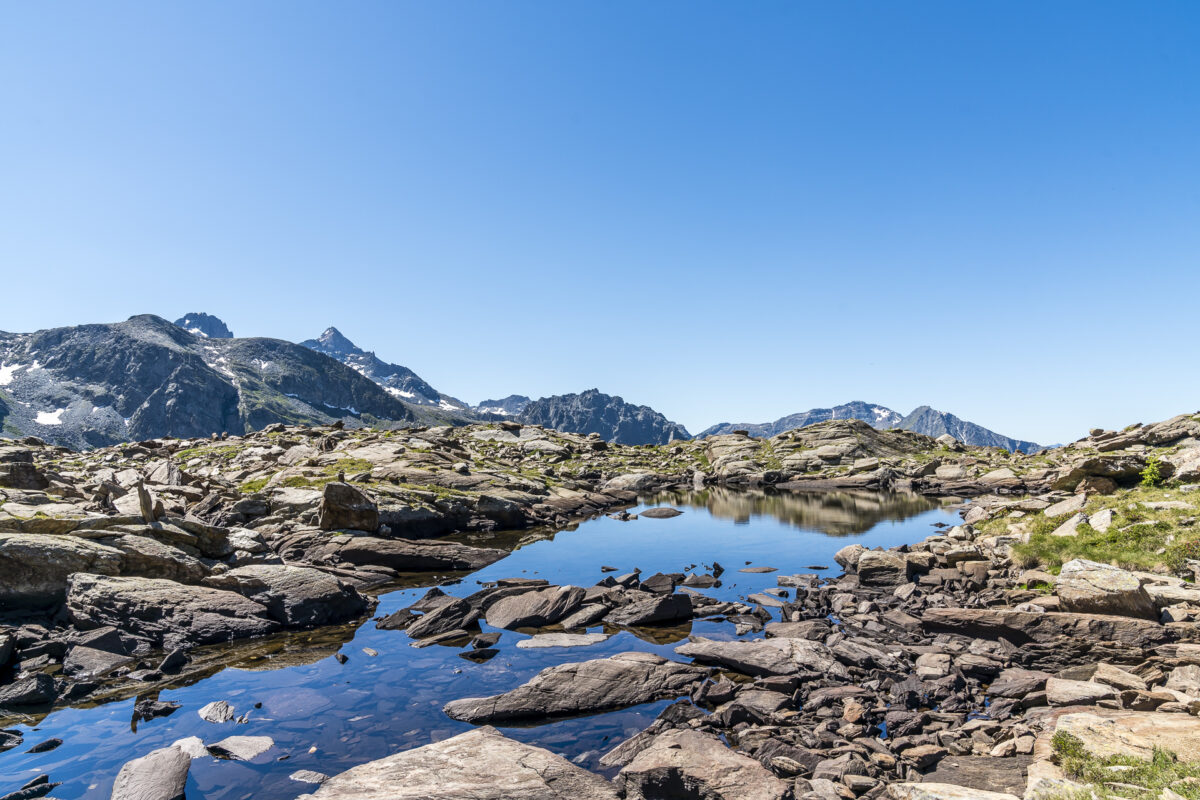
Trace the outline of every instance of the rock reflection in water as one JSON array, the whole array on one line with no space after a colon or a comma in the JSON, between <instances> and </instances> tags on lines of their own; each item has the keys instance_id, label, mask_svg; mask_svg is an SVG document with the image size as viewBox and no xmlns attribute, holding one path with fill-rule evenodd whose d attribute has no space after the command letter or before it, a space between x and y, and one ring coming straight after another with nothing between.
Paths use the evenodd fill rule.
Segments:
<instances>
[{"instance_id":1,"label":"rock reflection in water","mask_svg":"<svg viewBox=\"0 0 1200 800\"><path fill-rule=\"evenodd\" d=\"M649 502L706 509L714 517L731 520L736 524L747 524L755 516L767 516L797 527L835 536L847 536L864 533L881 522L904 520L938 507L939 503L926 497L911 493L884 493L864 491L816 491L812 492L748 491L714 487L703 491L687 492L665 492L650 498Z\"/></svg>"},{"instance_id":2,"label":"rock reflection in water","mask_svg":"<svg viewBox=\"0 0 1200 800\"><path fill-rule=\"evenodd\" d=\"M242 640L225 644L197 648L189 652L190 662L179 674L166 676L156 681L142 681L123 679L119 676L103 679L107 687L84 702L73 705L78 708L90 708L135 697L157 698L161 692L183 688L197 684L228 668L259 672L285 669L314 664L337 653L342 646L354 638L360 622L310 630L282 633L260 639ZM38 712L7 716L0 714L0 727L17 723L37 724L52 711L48 708ZM154 661L162 657L157 653Z\"/></svg>"}]
</instances>

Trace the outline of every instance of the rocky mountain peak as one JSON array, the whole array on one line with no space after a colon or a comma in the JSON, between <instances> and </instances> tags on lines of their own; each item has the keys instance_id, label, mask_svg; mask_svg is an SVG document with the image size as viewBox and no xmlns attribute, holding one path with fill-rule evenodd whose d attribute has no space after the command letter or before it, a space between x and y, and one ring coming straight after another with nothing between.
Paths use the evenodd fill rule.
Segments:
<instances>
[{"instance_id":1,"label":"rocky mountain peak","mask_svg":"<svg viewBox=\"0 0 1200 800\"><path fill-rule=\"evenodd\" d=\"M190 312L174 322L175 325L201 338L220 338L225 339L234 338L234 334L222 320L215 316L201 312Z\"/></svg>"},{"instance_id":2,"label":"rocky mountain peak","mask_svg":"<svg viewBox=\"0 0 1200 800\"><path fill-rule=\"evenodd\" d=\"M594 433L609 441L624 444L664 444L671 441L692 438L686 429L650 407L631 404L620 397L603 394L597 389L590 389L578 394L556 395L528 403L517 419L528 424L539 424L556 430L587 434Z\"/></svg>"},{"instance_id":3,"label":"rocky mountain peak","mask_svg":"<svg viewBox=\"0 0 1200 800\"><path fill-rule=\"evenodd\" d=\"M343 355L364 352L336 328L330 325L315 341L323 347L314 349L321 349L332 355Z\"/></svg>"}]
</instances>

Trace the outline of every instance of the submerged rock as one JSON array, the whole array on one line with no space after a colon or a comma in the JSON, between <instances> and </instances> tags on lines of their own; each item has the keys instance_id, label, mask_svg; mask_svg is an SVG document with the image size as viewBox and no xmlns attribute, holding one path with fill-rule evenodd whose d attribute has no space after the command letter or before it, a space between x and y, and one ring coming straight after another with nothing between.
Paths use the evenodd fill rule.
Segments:
<instances>
[{"instance_id":1,"label":"submerged rock","mask_svg":"<svg viewBox=\"0 0 1200 800\"><path fill-rule=\"evenodd\" d=\"M607 781L544 749L513 741L492 727L483 727L448 739L361 765L325 780L317 791L302 797L311 800L506 800L618 800L619 795Z\"/></svg>"},{"instance_id":2,"label":"submerged rock","mask_svg":"<svg viewBox=\"0 0 1200 800\"><path fill-rule=\"evenodd\" d=\"M242 761L251 761L274 747L274 741L268 736L250 736L234 735L226 738L207 747L208 751L213 755L219 758Z\"/></svg>"},{"instance_id":3,"label":"submerged rock","mask_svg":"<svg viewBox=\"0 0 1200 800\"><path fill-rule=\"evenodd\" d=\"M687 694L693 685L707 676L709 670L668 660L653 654L638 652L626 652L602 659L564 664L546 669L522 686L502 694L483 698L467 698L450 702L443 709L451 718L474 723L512 720L532 720L612 709Z\"/></svg>"},{"instance_id":4,"label":"submerged rock","mask_svg":"<svg viewBox=\"0 0 1200 800\"><path fill-rule=\"evenodd\" d=\"M121 769L116 778L111 795L111 800L183 800L185 786L192 758L177 747L173 746L154 751L142 757L127 762Z\"/></svg>"}]
</instances>

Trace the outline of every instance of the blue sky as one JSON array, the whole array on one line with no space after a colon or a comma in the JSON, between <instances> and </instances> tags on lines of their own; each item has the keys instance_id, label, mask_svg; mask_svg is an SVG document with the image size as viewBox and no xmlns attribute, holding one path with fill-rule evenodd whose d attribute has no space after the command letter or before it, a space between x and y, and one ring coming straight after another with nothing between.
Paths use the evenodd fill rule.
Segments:
<instances>
[{"instance_id":1,"label":"blue sky","mask_svg":"<svg viewBox=\"0 0 1200 800\"><path fill-rule=\"evenodd\" d=\"M334 324L356 342L467 401L519 392L536 396L595 387L655 407L695 431L719 421L757 421L859 398L905 411L924 402L1021 439L1069 441L1093 425L1118 426L1200 409L1196 346L1200 325L1200 5L1189 2L872 2L390 2L8 3L0 7L0 329L13 331L204 310L224 318L236 333L303 340Z\"/></svg>"}]
</instances>

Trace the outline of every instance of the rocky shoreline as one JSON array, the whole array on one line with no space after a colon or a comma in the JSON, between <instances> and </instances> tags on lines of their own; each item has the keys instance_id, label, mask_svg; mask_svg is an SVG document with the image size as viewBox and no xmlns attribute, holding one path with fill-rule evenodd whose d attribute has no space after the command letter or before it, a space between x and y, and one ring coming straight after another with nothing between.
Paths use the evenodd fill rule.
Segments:
<instances>
[{"instance_id":1,"label":"rocky shoreline","mask_svg":"<svg viewBox=\"0 0 1200 800\"><path fill-rule=\"evenodd\" d=\"M159 440L79 454L29 441L0 449L0 668L0 718L20 719L208 668L204 646L365 620L377 593L416 573L432 583L500 560L508 551L434 539L444 532L556 526L632 505L639 494L671 486L773 486L780 490L897 489L977 497L963 509L964 523L923 541L884 552L850 545L837 554L843 575L782 574L775 589L731 604L704 596L720 572L611 575L592 587L554 586L524 577L500 581L462 599L432 589L416 606L376 621L422 642L460 642L479 660L495 654L479 624L555 637L548 646L588 646L587 627L642 629L702 618L734 622L737 638L692 640L675 648L676 660L633 652L552 667L499 695L451 701L444 710L449 717L481 724L585 714L677 697L650 727L604 756L612 781L486 727L353 769L321 783L315 798L386 797L867 798L1050 797L1077 789L1054 762L1053 734L1067 732L1102 755L1114 738L1146 754L1200 732L1200 592L1179 575L1189 566L1137 572L1074 557L1053 576L1018 552L1042 525L1064 540L1112 518L1112 508L1087 513L1100 497L1120 496L1148 467L1185 487L1200 468L1200 418L1186 416L1117 433L1101 431L1069 447L1028 458L843 420L762 440L734 434L655 448L635 448L514 424L381 432L276 426L239 439ZM112 797L175 797L195 746L182 743L126 765ZM1173 524L1186 526L1192 500L1170 499ZM49 795L48 781L16 790L22 799ZM6 731L0 749L20 744Z\"/></svg>"}]
</instances>

